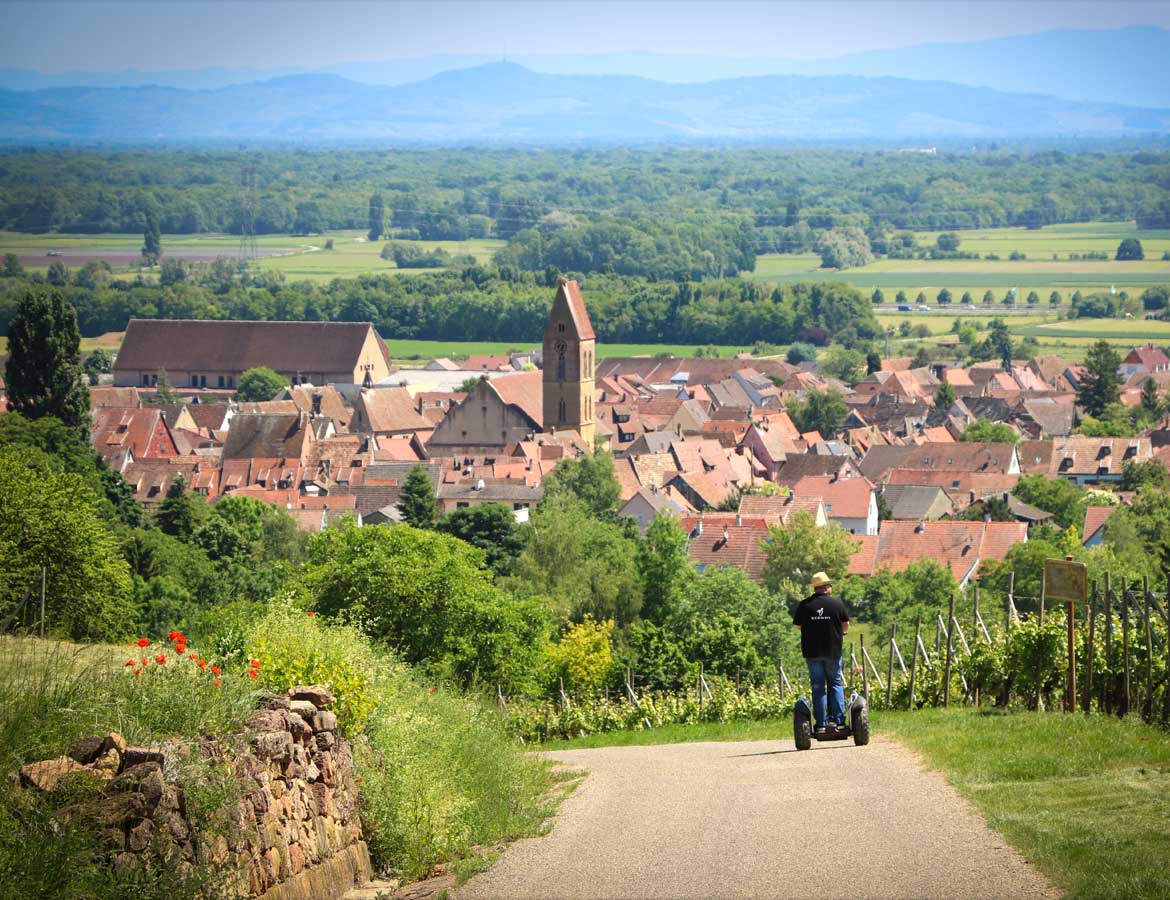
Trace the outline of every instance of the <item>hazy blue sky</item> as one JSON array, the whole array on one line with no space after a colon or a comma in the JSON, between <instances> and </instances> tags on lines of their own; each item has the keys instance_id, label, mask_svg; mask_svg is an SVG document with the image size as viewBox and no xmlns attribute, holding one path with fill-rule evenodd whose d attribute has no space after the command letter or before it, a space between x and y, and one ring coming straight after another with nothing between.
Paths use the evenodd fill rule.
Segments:
<instances>
[{"instance_id":1,"label":"hazy blue sky","mask_svg":"<svg viewBox=\"0 0 1170 900\"><path fill-rule=\"evenodd\" d=\"M313 68L344 62L445 54L599 53L629 51L799 58L824 58L870 49L892 49L927 42L965 41L1062 28L1112 28L1140 24L1170 27L1170 1L1048 0L1044 2L861 2L602 2L461 2L391 2L336 0L269 2L262 0L125 0L115 1L4 0L0 5L0 66L44 71L199 68L208 66Z\"/></svg>"}]
</instances>

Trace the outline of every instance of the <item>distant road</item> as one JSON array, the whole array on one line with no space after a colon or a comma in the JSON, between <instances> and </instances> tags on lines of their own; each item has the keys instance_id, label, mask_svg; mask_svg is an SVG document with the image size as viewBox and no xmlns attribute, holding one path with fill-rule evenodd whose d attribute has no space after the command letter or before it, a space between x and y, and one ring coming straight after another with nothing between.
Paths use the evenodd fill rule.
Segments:
<instances>
[{"instance_id":1,"label":"distant road","mask_svg":"<svg viewBox=\"0 0 1170 900\"><path fill-rule=\"evenodd\" d=\"M470 880L455 896L455 900L672 900L683 898L795 900L949 898L964 900L1059 897L1058 893L1014 851L1009 848L937 774L923 769L914 754L879 736L866 748L843 742L815 745L809 752L797 753L791 742L701 743L555 752L551 757L591 774L563 804L551 834L512 844L491 870Z\"/></svg>"}]
</instances>

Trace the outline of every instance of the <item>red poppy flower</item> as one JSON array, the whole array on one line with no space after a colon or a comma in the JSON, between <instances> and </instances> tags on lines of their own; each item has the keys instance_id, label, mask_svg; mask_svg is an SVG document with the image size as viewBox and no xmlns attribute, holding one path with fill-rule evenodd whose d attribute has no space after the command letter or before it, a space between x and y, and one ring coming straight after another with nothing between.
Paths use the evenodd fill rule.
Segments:
<instances>
[{"instance_id":1,"label":"red poppy flower","mask_svg":"<svg viewBox=\"0 0 1170 900\"><path fill-rule=\"evenodd\" d=\"M139 677L142 673L142 669L137 668L133 670L133 674Z\"/></svg>"},{"instance_id":2,"label":"red poppy flower","mask_svg":"<svg viewBox=\"0 0 1170 900\"><path fill-rule=\"evenodd\" d=\"M316 614L315 611L309 611L307 614L308 617L315 617Z\"/></svg>"},{"instance_id":3,"label":"red poppy flower","mask_svg":"<svg viewBox=\"0 0 1170 900\"><path fill-rule=\"evenodd\" d=\"M258 677L258 671L255 669L249 669L248 672L249 676L254 679Z\"/></svg>"},{"instance_id":4,"label":"red poppy flower","mask_svg":"<svg viewBox=\"0 0 1170 900\"><path fill-rule=\"evenodd\" d=\"M182 639L182 633L176 630L172 630L168 636L168 640L173 642L178 639Z\"/></svg>"},{"instance_id":5,"label":"red poppy flower","mask_svg":"<svg viewBox=\"0 0 1170 900\"><path fill-rule=\"evenodd\" d=\"M217 666L214 665L210 667L213 674L217 675L221 674L221 669Z\"/></svg>"},{"instance_id":6,"label":"red poppy flower","mask_svg":"<svg viewBox=\"0 0 1170 900\"><path fill-rule=\"evenodd\" d=\"M251 668L255 669L259 669L261 664L258 660L251 659L249 664Z\"/></svg>"},{"instance_id":7,"label":"red poppy flower","mask_svg":"<svg viewBox=\"0 0 1170 900\"><path fill-rule=\"evenodd\" d=\"M150 642L148 638L141 638L137 643L137 647L144 648L148 646Z\"/></svg>"},{"instance_id":8,"label":"red poppy flower","mask_svg":"<svg viewBox=\"0 0 1170 900\"><path fill-rule=\"evenodd\" d=\"M155 662L160 665L164 665L166 662L166 655L160 654L155 657Z\"/></svg>"},{"instance_id":9,"label":"red poppy flower","mask_svg":"<svg viewBox=\"0 0 1170 900\"><path fill-rule=\"evenodd\" d=\"M206 660L198 660L198 664L201 669L206 670L208 664Z\"/></svg>"},{"instance_id":10,"label":"red poppy flower","mask_svg":"<svg viewBox=\"0 0 1170 900\"><path fill-rule=\"evenodd\" d=\"M217 687L221 687L221 679L217 677L214 681L214 685Z\"/></svg>"},{"instance_id":11,"label":"red poppy flower","mask_svg":"<svg viewBox=\"0 0 1170 900\"><path fill-rule=\"evenodd\" d=\"M133 659L129 659L125 664L126 667L133 667L137 665L137 661Z\"/></svg>"},{"instance_id":12,"label":"red poppy flower","mask_svg":"<svg viewBox=\"0 0 1170 900\"><path fill-rule=\"evenodd\" d=\"M149 661L146 657L143 657L140 661L141 665L145 667L146 666L148 665Z\"/></svg>"}]
</instances>

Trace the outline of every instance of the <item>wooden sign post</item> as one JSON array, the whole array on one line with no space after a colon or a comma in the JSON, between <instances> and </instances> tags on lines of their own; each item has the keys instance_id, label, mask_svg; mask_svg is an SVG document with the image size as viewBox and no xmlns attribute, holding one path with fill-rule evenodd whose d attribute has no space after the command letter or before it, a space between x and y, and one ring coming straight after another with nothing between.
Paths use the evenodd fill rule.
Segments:
<instances>
[{"instance_id":1,"label":"wooden sign post","mask_svg":"<svg viewBox=\"0 0 1170 900\"><path fill-rule=\"evenodd\" d=\"M1043 574L1043 594L1041 598L1041 610L1047 597L1066 601L1067 670L1065 700L1065 710L1070 712L1076 709L1075 615L1075 604L1086 604L1088 592L1087 566L1068 557L1062 560L1045 559Z\"/></svg>"}]
</instances>

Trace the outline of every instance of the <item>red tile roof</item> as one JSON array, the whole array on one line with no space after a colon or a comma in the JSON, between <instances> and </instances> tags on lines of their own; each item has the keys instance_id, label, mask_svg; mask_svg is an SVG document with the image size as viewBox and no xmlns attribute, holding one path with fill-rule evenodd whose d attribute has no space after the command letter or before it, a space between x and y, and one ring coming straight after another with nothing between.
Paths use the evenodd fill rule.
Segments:
<instances>
[{"instance_id":1,"label":"red tile roof","mask_svg":"<svg viewBox=\"0 0 1170 900\"><path fill-rule=\"evenodd\" d=\"M864 518L868 516L873 487L872 483L864 477L840 478L808 476L801 479L794 484L792 490L796 497L820 498L824 502L826 513L830 518Z\"/></svg>"},{"instance_id":2,"label":"red tile roof","mask_svg":"<svg viewBox=\"0 0 1170 900\"><path fill-rule=\"evenodd\" d=\"M1027 523L942 520L919 522L889 520L882 523L875 558L875 570L903 571L913 562L930 559L950 568L955 578L961 582L976 575L981 564L989 560L1003 560L1012 547L1027 540Z\"/></svg>"},{"instance_id":3,"label":"red tile roof","mask_svg":"<svg viewBox=\"0 0 1170 900\"><path fill-rule=\"evenodd\" d=\"M1088 506L1086 510L1083 531L1083 540L1088 541L1097 531L1103 527L1118 507L1112 506Z\"/></svg>"},{"instance_id":4,"label":"red tile roof","mask_svg":"<svg viewBox=\"0 0 1170 900\"><path fill-rule=\"evenodd\" d=\"M574 280L564 280L558 287L558 294L565 298L580 339L595 339L595 333L588 315L578 283Z\"/></svg>"},{"instance_id":5,"label":"red tile roof","mask_svg":"<svg viewBox=\"0 0 1170 900\"><path fill-rule=\"evenodd\" d=\"M504 403L516 406L535 423L537 427L541 427L543 422L543 373L538 370L514 374L504 375L489 381L489 385L497 394Z\"/></svg>"}]
</instances>

